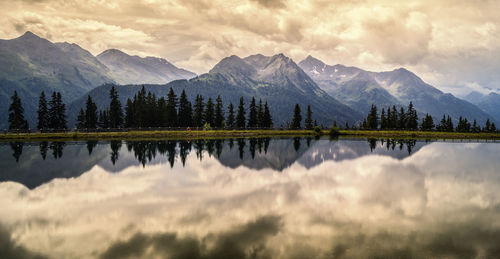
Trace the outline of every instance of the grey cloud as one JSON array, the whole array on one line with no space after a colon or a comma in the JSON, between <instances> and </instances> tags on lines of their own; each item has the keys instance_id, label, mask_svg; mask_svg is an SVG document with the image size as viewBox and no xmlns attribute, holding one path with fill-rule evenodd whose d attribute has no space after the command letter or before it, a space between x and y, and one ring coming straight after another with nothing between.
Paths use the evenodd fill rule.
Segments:
<instances>
[{"instance_id":1,"label":"grey cloud","mask_svg":"<svg viewBox=\"0 0 500 259\"><path fill-rule=\"evenodd\" d=\"M16 244L16 243L12 238L10 233L0 224L0 258L5 258L28 259L41 259L46 257L36 253L30 251L22 246Z\"/></svg>"},{"instance_id":2,"label":"grey cloud","mask_svg":"<svg viewBox=\"0 0 500 259\"><path fill-rule=\"evenodd\" d=\"M286 6L283 0L250 0L256 2L261 5L268 8L283 8Z\"/></svg>"},{"instance_id":3,"label":"grey cloud","mask_svg":"<svg viewBox=\"0 0 500 259\"><path fill-rule=\"evenodd\" d=\"M125 241L119 241L113 244L104 252L99 257L103 259L124 258L149 258L154 257L180 259L225 258L269 258L266 248L266 240L270 237L277 234L281 228L281 217L270 215L261 217L244 225L235 227L234 229L225 233L217 234L210 234L200 239L196 237L180 237L175 233L168 233L150 234L138 233L134 235L129 239Z\"/></svg>"}]
</instances>

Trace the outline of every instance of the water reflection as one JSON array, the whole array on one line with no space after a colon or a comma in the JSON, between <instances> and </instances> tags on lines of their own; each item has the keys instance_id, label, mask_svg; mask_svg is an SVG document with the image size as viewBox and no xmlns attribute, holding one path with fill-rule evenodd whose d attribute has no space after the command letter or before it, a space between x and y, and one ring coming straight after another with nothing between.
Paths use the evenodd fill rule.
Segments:
<instances>
[{"instance_id":1,"label":"water reflection","mask_svg":"<svg viewBox=\"0 0 500 259\"><path fill-rule=\"evenodd\" d=\"M340 139L334 142L324 139L293 138L289 139L229 139L225 140L76 142L0 144L0 205L0 258L327 258L498 258L500 254L500 196L499 143ZM22 155L11 155L20 148ZM55 149L58 156L51 155Z\"/></svg>"},{"instance_id":2,"label":"water reflection","mask_svg":"<svg viewBox=\"0 0 500 259\"><path fill-rule=\"evenodd\" d=\"M9 142L13 159L3 158L1 164L6 170L0 174L0 181L17 181L31 188L36 187L55 178L61 177L65 178L78 176L92 167L94 162L98 161L109 170L118 172L129 166L139 163L144 167L149 163L158 163L166 160L172 169L177 161L185 167L188 156L193 152L199 161L203 161L206 154L209 158L216 157L223 165L233 168L243 166L254 169L270 168L274 170L281 171L296 162L310 168L326 160L340 161L346 159L352 159L373 153L387 155L401 159L411 154L414 148L420 149L427 142L412 140L386 140L368 139L368 146L363 139L352 140L332 141L308 138L276 139L267 138L232 139L163 140L157 141L125 141L115 140L108 142L99 142L94 140L83 142L72 142L68 143L59 141L49 142L45 141L37 143ZM23 148L26 144L28 154L25 162L22 158ZM40 157L33 156L33 148L38 144ZM81 145L86 145L88 156L82 155ZM109 156L110 165L103 164L104 156ZM53 159L45 163L49 149ZM120 153L127 158L122 163L118 163L120 159ZM4 154L5 145L0 145L0 155ZM398 152L397 145L401 152L405 146L408 153ZM34 177L34 172L40 171L48 173L38 173ZM232 150L236 141L237 151ZM107 153L101 151L106 149L111 150ZM64 149L68 150L63 158ZM26 185L27 181L35 185ZM99 150L98 154L94 154L95 150ZM62 159L60 163L53 161ZM388 150L383 150L384 144ZM129 158L134 157L136 162Z\"/></svg>"}]
</instances>

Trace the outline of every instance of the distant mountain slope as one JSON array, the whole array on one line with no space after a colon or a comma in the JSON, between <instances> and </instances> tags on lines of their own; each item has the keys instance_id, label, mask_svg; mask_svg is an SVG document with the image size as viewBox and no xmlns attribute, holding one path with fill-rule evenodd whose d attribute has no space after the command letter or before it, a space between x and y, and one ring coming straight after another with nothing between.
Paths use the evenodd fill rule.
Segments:
<instances>
[{"instance_id":1,"label":"distant mountain slope","mask_svg":"<svg viewBox=\"0 0 500 259\"><path fill-rule=\"evenodd\" d=\"M451 94L442 92L436 88L426 83L413 73L403 68L397 69L392 71L376 73L362 70L358 68L339 65L330 66L315 58L309 56L298 64L311 78L317 82L320 87L332 96L360 112L364 114L368 112L367 108L373 103L380 107L391 105L407 105L411 100L420 113L428 113L435 117L435 119L440 118L444 114L449 114L454 120L458 120L459 116L463 116L470 119L476 119L481 123L485 122L491 116L476 106L464 100L455 97Z\"/></svg>"},{"instance_id":2,"label":"distant mountain slope","mask_svg":"<svg viewBox=\"0 0 500 259\"><path fill-rule=\"evenodd\" d=\"M496 93L492 92L487 95L484 95L480 93L476 92L471 93L465 97L465 99L476 105L483 110L489 114L494 117L494 119L498 122L500 122L500 95Z\"/></svg>"},{"instance_id":3,"label":"distant mountain slope","mask_svg":"<svg viewBox=\"0 0 500 259\"><path fill-rule=\"evenodd\" d=\"M108 69L87 51L75 44L61 43L54 44L47 40L39 37L29 31L20 37L10 40L0 40L0 129L7 126L8 107L10 103L10 97L17 89L25 109L25 115L29 122L31 127L35 126L36 117L35 113L40 92L45 91L49 97L52 91L61 91L65 102L72 101L97 86L105 83L114 82Z\"/></svg>"},{"instance_id":4,"label":"distant mountain slope","mask_svg":"<svg viewBox=\"0 0 500 259\"><path fill-rule=\"evenodd\" d=\"M191 102L197 94L201 94L207 98L221 95L226 106L230 101L236 106L240 96L244 97L247 106L252 96L268 101L275 126L284 125L287 121L291 121L294 105L298 102L302 108L304 118L307 105L311 105L314 119L325 125L332 125L334 120L341 124L347 122L351 123L361 120L361 114L336 100L318 87L311 78L290 59L282 54L269 57L259 55L251 56L244 59L234 56L224 58L208 73L189 80L178 80L165 85L145 85L146 89L154 93L158 96L165 96L171 86L178 95L184 88ZM95 89L89 93L103 109L109 102L107 95L111 85L105 85ZM116 87L123 103L139 91L141 86L135 85L127 85ZM70 105L72 111L78 111L85 101L85 96ZM76 118L76 112L71 117Z\"/></svg>"},{"instance_id":5,"label":"distant mountain slope","mask_svg":"<svg viewBox=\"0 0 500 259\"><path fill-rule=\"evenodd\" d=\"M361 113L366 114L369 110L371 105L374 104L380 107L390 105L401 105L400 101L391 95L387 90L380 86L376 79L369 72L353 67L348 67L341 65L330 66L325 64L321 61L309 56L298 64L322 89L333 97Z\"/></svg>"},{"instance_id":6,"label":"distant mountain slope","mask_svg":"<svg viewBox=\"0 0 500 259\"><path fill-rule=\"evenodd\" d=\"M151 57L142 58L138 56L131 56L119 50L114 49L110 49L103 52L97 56L97 59L108 67L111 71L116 82L123 84L165 84L172 81L180 79L189 79L194 77L197 75L187 70L178 68L166 60L161 58Z\"/></svg>"}]
</instances>

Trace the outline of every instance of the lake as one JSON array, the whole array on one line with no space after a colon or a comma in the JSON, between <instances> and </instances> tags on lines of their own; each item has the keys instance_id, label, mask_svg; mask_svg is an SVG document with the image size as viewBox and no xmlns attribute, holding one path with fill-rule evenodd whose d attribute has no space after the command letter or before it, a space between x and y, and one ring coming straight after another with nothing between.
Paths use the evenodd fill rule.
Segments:
<instances>
[{"instance_id":1,"label":"lake","mask_svg":"<svg viewBox=\"0 0 500 259\"><path fill-rule=\"evenodd\" d=\"M0 258L500 258L500 143L489 141L428 141L412 140L280 138L253 138L220 140L110 141L22 142L0 143Z\"/></svg>"}]
</instances>

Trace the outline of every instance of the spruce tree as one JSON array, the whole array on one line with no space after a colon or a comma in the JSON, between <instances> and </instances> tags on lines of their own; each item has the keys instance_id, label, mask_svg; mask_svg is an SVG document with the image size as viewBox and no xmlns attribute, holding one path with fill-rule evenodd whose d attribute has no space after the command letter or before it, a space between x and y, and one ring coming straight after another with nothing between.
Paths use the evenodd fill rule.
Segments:
<instances>
[{"instance_id":1,"label":"spruce tree","mask_svg":"<svg viewBox=\"0 0 500 259\"><path fill-rule=\"evenodd\" d=\"M450 115L448 115L446 123L446 131L449 132L453 132L454 130L454 126L451 118Z\"/></svg>"},{"instance_id":2,"label":"spruce tree","mask_svg":"<svg viewBox=\"0 0 500 259\"><path fill-rule=\"evenodd\" d=\"M167 118L166 122L168 127L177 127L178 118L177 113L177 97L174 92L172 88L171 87L167 96L167 104L166 106Z\"/></svg>"},{"instance_id":3,"label":"spruce tree","mask_svg":"<svg viewBox=\"0 0 500 259\"><path fill-rule=\"evenodd\" d=\"M272 117L270 113L269 107L267 101L264 106L264 116L263 120L264 122L264 128L268 128L268 129L273 127Z\"/></svg>"},{"instance_id":4,"label":"spruce tree","mask_svg":"<svg viewBox=\"0 0 500 259\"><path fill-rule=\"evenodd\" d=\"M114 86L111 87L109 95L110 99L109 114L109 119L110 127L113 128L121 128L123 124L123 112L121 103L118 98L118 94Z\"/></svg>"},{"instance_id":5,"label":"spruce tree","mask_svg":"<svg viewBox=\"0 0 500 259\"><path fill-rule=\"evenodd\" d=\"M407 114L406 118L407 118L406 124L406 128L408 129L415 130L418 128L418 118L417 113L413 106L412 102L410 101L408 108Z\"/></svg>"},{"instance_id":6,"label":"spruce tree","mask_svg":"<svg viewBox=\"0 0 500 259\"><path fill-rule=\"evenodd\" d=\"M384 108L382 108L380 122L380 128L383 129L387 129L387 119Z\"/></svg>"},{"instance_id":7,"label":"spruce tree","mask_svg":"<svg viewBox=\"0 0 500 259\"><path fill-rule=\"evenodd\" d=\"M66 107L63 101L62 100L62 96L60 92L57 93L58 112L57 115L58 113L59 128L62 129L67 129L66 111Z\"/></svg>"},{"instance_id":8,"label":"spruce tree","mask_svg":"<svg viewBox=\"0 0 500 259\"><path fill-rule=\"evenodd\" d=\"M226 119L226 127L229 129L233 129L235 125L234 108L233 104L231 103L229 103L228 110L228 115Z\"/></svg>"},{"instance_id":9,"label":"spruce tree","mask_svg":"<svg viewBox=\"0 0 500 259\"><path fill-rule=\"evenodd\" d=\"M179 102L178 116L179 122L179 126L182 127L187 127L192 126L192 117L191 104L188 100L184 89L180 95Z\"/></svg>"},{"instance_id":10,"label":"spruce tree","mask_svg":"<svg viewBox=\"0 0 500 259\"><path fill-rule=\"evenodd\" d=\"M157 101L156 96L155 94L148 91L148 93L145 99L145 109L146 113L144 115L144 127L154 127L163 126L158 124L158 122L156 118L162 115L157 115L158 105ZM168 120L168 116L166 110L163 114L164 118L166 124Z\"/></svg>"},{"instance_id":11,"label":"spruce tree","mask_svg":"<svg viewBox=\"0 0 500 259\"><path fill-rule=\"evenodd\" d=\"M204 111L204 107L203 98L201 95L197 95L196 98L194 106L193 121L194 126L198 127L202 127L204 122L203 117Z\"/></svg>"},{"instance_id":12,"label":"spruce tree","mask_svg":"<svg viewBox=\"0 0 500 259\"><path fill-rule=\"evenodd\" d=\"M257 127L260 128L264 128L264 109L262 101L262 99L259 99L259 104L257 108Z\"/></svg>"},{"instance_id":13,"label":"spruce tree","mask_svg":"<svg viewBox=\"0 0 500 259\"><path fill-rule=\"evenodd\" d=\"M377 108L376 106L372 104L370 110L369 114L367 117L366 122L366 127L370 129L377 129L378 127L378 115Z\"/></svg>"},{"instance_id":14,"label":"spruce tree","mask_svg":"<svg viewBox=\"0 0 500 259\"><path fill-rule=\"evenodd\" d=\"M15 92L11 98L12 101L10 105L8 110L9 112L8 120L9 124L9 130L27 130L29 127L27 122L24 118L24 108L22 107L22 103L17 93L17 91L13 91Z\"/></svg>"},{"instance_id":15,"label":"spruce tree","mask_svg":"<svg viewBox=\"0 0 500 259\"><path fill-rule=\"evenodd\" d=\"M301 110L299 105L298 102L295 106L294 110L294 114L292 119L291 128L296 129L300 129L301 127L301 119L302 121Z\"/></svg>"},{"instance_id":16,"label":"spruce tree","mask_svg":"<svg viewBox=\"0 0 500 259\"><path fill-rule=\"evenodd\" d=\"M496 132L497 131L495 123L494 122L492 123L490 128L491 132Z\"/></svg>"},{"instance_id":17,"label":"spruce tree","mask_svg":"<svg viewBox=\"0 0 500 259\"><path fill-rule=\"evenodd\" d=\"M491 130L491 124L490 119L487 119L486 124L485 122L485 127L483 129L484 132L490 132Z\"/></svg>"},{"instance_id":18,"label":"spruce tree","mask_svg":"<svg viewBox=\"0 0 500 259\"><path fill-rule=\"evenodd\" d=\"M84 129L86 125L85 113L83 109L84 108L81 108L79 113L77 117L77 121L76 126L77 129Z\"/></svg>"},{"instance_id":19,"label":"spruce tree","mask_svg":"<svg viewBox=\"0 0 500 259\"><path fill-rule=\"evenodd\" d=\"M160 127L164 127L168 126L167 119L168 119L167 110L167 102L164 97L160 97L156 103L155 120L155 126Z\"/></svg>"},{"instance_id":20,"label":"spruce tree","mask_svg":"<svg viewBox=\"0 0 500 259\"><path fill-rule=\"evenodd\" d=\"M406 113L403 107L401 107L398 115L398 119L397 128L400 129L406 129L407 119Z\"/></svg>"},{"instance_id":21,"label":"spruce tree","mask_svg":"<svg viewBox=\"0 0 500 259\"><path fill-rule=\"evenodd\" d=\"M427 131L433 130L435 126L433 120L432 116L428 114L426 114L426 115L422 121L421 128L422 130Z\"/></svg>"},{"instance_id":22,"label":"spruce tree","mask_svg":"<svg viewBox=\"0 0 500 259\"><path fill-rule=\"evenodd\" d=\"M56 130L65 129L67 128L66 123L66 110L65 105L62 101L62 97L60 93L58 92L53 92L51 100L49 102L48 116L49 120L49 127Z\"/></svg>"},{"instance_id":23,"label":"spruce tree","mask_svg":"<svg viewBox=\"0 0 500 259\"><path fill-rule=\"evenodd\" d=\"M84 127L89 129L93 129L97 128L97 119L98 121L97 112L97 107L96 105L92 100L91 98L88 94L88 98L86 103L85 118L85 122Z\"/></svg>"},{"instance_id":24,"label":"spruce tree","mask_svg":"<svg viewBox=\"0 0 500 259\"><path fill-rule=\"evenodd\" d=\"M219 95L216 100L215 110L214 127L218 128L222 128L224 125L224 116L222 99L221 99L220 95Z\"/></svg>"},{"instance_id":25,"label":"spruce tree","mask_svg":"<svg viewBox=\"0 0 500 259\"><path fill-rule=\"evenodd\" d=\"M212 100L209 96L209 98L207 101L205 108L204 118L205 120L205 124L210 124L208 125L213 126L214 124L214 105Z\"/></svg>"},{"instance_id":26,"label":"spruce tree","mask_svg":"<svg viewBox=\"0 0 500 259\"><path fill-rule=\"evenodd\" d=\"M236 127L240 129L246 128L245 127L246 123L245 114L244 100L243 97L240 97L240 100L237 113L236 120Z\"/></svg>"},{"instance_id":27,"label":"spruce tree","mask_svg":"<svg viewBox=\"0 0 500 259\"><path fill-rule=\"evenodd\" d=\"M248 123L247 126L249 128L255 128L258 126L257 117L257 112L256 101L254 97L252 97L251 104L250 102L249 109Z\"/></svg>"},{"instance_id":28,"label":"spruce tree","mask_svg":"<svg viewBox=\"0 0 500 259\"><path fill-rule=\"evenodd\" d=\"M39 103L37 112L38 116L38 121L37 126L38 130L41 130L49 128L48 111L47 102L46 97L44 92L42 91L39 99Z\"/></svg>"},{"instance_id":29,"label":"spruce tree","mask_svg":"<svg viewBox=\"0 0 500 259\"><path fill-rule=\"evenodd\" d=\"M310 130L314 129L313 128L313 126L312 113L311 108L309 104L307 107L306 115L306 119L305 117L304 123L305 129Z\"/></svg>"},{"instance_id":30,"label":"spruce tree","mask_svg":"<svg viewBox=\"0 0 500 259\"><path fill-rule=\"evenodd\" d=\"M100 128L105 129L106 129L110 127L109 116L109 111L107 110L101 110L99 113L99 121L98 123Z\"/></svg>"},{"instance_id":31,"label":"spruce tree","mask_svg":"<svg viewBox=\"0 0 500 259\"><path fill-rule=\"evenodd\" d=\"M135 127L134 120L134 105L131 99L129 98L128 98L126 103L125 110L125 128L130 128Z\"/></svg>"},{"instance_id":32,"label":"spruce tree","mask_svg":"<svg viewBox=\"0 0 500 259\"><path fill-rule=\"evenodd\" d=\"M146 93L145 88L143 85L141 89L134 97L134 117L133 115L135 127L142 128L142 127L146 127L146 121L147 117L146 115L147 111L146 98Z\"/></svg>"}]
</instances>

